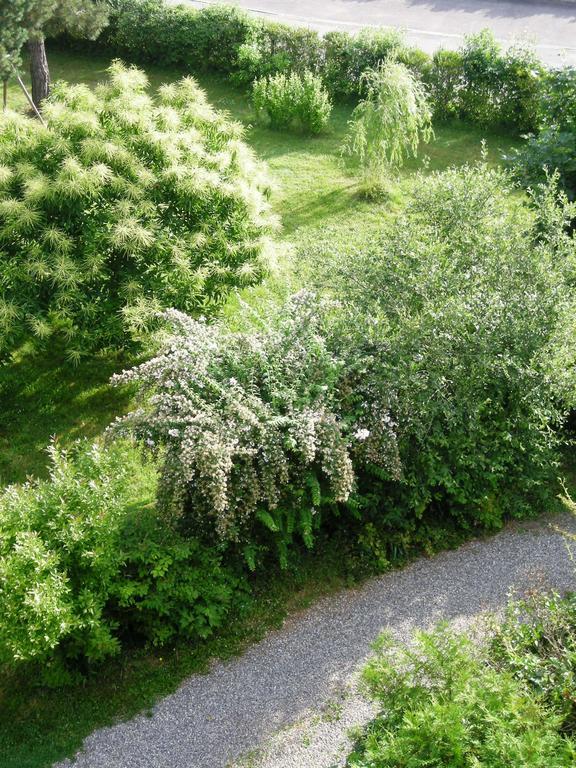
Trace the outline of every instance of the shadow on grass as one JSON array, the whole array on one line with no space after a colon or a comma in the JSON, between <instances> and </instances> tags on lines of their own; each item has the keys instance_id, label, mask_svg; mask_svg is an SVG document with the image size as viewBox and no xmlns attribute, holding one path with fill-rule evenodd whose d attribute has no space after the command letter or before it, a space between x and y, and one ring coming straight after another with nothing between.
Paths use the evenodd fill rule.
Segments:
<instances>
[{"instance_id":1,"label":"shadow on grass","mask_svg":"<svg viewBox=\"0 0 576 768\"><path fill-rule=\"evenodd\" d=\"M92 358L75 367L66 361L63 350L56 349L40 354L18 354L14 360L0 366L0 484L24 481L28 475L45 476L47 462L46 447L53 436L65 445L80 437L92 438L99 434L116 416L127 409L130 401L131 390L111 387L108 382L112 374L128 365L128 360L116 355Z\"/></svg>"}]
</instances>

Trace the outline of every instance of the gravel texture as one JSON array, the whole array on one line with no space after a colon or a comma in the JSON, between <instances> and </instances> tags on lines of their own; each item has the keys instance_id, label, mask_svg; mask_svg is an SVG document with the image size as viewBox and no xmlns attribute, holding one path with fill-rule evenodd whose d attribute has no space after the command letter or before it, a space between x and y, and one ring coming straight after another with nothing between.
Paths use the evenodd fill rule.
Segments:
<instances>
[{"instance_id":1,"label":"gravel texture","mask_svg":"<svg viewBox=\"0 0 576 768\"><path fill-rule=\"evenodd\" d=\"M368 705L351 692L358 669L369 653L371 643L385 627L407 641L415 627L429 627L442 619L464 626L481 613L502 607L511 589L521 591L542 586L563 590L576 587L576 577L562 536L551 527L550 519L534 524L514 525L492 538L468 543L459 549L415 562L410 566L369 581L363 587L323 599L304 612L289 618L282 627L232 661L215 663L208 674L189 677L175 693L156 704L151 717L143 715L92 734L74 761L65 761L57 765L78 768L223 768L229 765L312 768L328 768L345 748L347 727L370 719ZM558 517L552 522L576 529L573 520Z\"/></svg>"}]
</instances>

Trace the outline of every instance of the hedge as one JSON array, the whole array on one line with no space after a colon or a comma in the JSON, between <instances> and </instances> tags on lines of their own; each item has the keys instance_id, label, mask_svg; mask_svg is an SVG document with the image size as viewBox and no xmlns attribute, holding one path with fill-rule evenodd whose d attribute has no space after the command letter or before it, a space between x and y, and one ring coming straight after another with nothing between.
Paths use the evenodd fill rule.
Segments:
<instances>
[{"instance_id":1,"label":"hedge","mask_svg":"<svg viewBox=\"0 0 576 768\"><path fill-rule=\"evenodd\" d=\"M333 97L341 99L357 98L360 90L362 73L392 55L413 70L427 84L437 120L456 118L477 123L484 127L506 129L521 133L535 128L539 92L542 86L544 68L530 49L523 47L503 49L488 30L468 37L459 51L438 50L433 57L407 44L401 32L393 29L362 29L355 35L337 31L323 35L306 28L297 28L255 17L236 7L213 4L201 10L182 5L168 5L162 0L111 0L113 7L109 25L98 42L99 47L133 62L181 66L194 72L209 71L220 73L243 85L249 85L257 78L281 72L312 72L321 76Z\"/></svg>"}]
</instances>

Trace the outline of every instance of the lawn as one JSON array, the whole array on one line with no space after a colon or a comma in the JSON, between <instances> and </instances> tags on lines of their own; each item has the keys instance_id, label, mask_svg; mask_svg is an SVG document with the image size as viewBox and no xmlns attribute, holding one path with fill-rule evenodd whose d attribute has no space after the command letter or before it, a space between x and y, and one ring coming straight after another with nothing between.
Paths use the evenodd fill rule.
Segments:
<instances>
[{"instance_id":1,"label":"lawn","mask_svg":"<svg viewBox=\"0 0 576 768\"><path fill-rule=\"evenodd\" d=\"M202 646L172 648L159 653L130 652L79 688L49 692L17 677L5 680L0 690L0 765L4 768L41 768L74 751L93 729L150 707L155 699L172 691L186 675L204 668L210 657L231 655L281 622L287 611L303 607L318 596L347 585L352 578L335 542L320 555L304 557L297 574L269 575L265 583L255 585L256 599L231 622L226 632ZM357 182L342 165L338 151L350 114L350 107L336 106L328 135L311 139L254 128L247 96L214 76L199 77L212 103L246 125L246 139L258 155L267 162L274 188L273 207L283 217L279 239L295 247L279 249L305 256L306 245L320 240L349 241L352 218L358 243L374 234L400 201L413 173L420 169L434 170L479 159L485 137L488 161L495 163L515 140L501 135L487 135L465 126L437 126L435 140L423 150L420 160L408 164L389 201L377 205L359 199ZM44 474L45 448L52 435L65 444L80 437L94 438L111 419L130 405L130 392L111 389L107 383L111 374L133 361L118 356L94 358L74 369L57 350L37 356L23 349L0 372L0 483L22 482L27 476ZM95 84L104 77L109 60L103 57L86 56L60 51L49 51L53 78ZM283 285L289 280L291 261L286 258L268 284L251 292L256 299ZM181 76L183 72L157 67L147 68L152 88ZM25 106L24 96L12 84L9 96L9 106L19 109Z\"/></svg>"}]
</instances>

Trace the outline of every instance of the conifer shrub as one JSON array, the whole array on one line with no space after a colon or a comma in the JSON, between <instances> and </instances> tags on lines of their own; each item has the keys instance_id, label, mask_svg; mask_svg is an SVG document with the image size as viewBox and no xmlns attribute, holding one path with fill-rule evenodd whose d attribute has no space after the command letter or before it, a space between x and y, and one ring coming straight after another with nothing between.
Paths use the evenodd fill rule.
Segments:
<instances>
[{"instance_id":1,"label":"conifer shrub","mask_svg":"<svg viewBox=\"0 0 576 768\"><path fill-rule=\"evenodd\" d=\"M161 88L156 102L148 94L145 74L116 62L109 70L109 80L92 93L86 86L58 85L44 110L47 127L21 115L8 113L0 118L0 355L31 337L41 344L57 333L64 337L72 360L91 350L126 345L131 333L142 331L152 313L169 305L193 313L211 314L218 308L231 288L256 283L264 273L266 235L271 223L265 196L267 185L251 152L242 141L242 128L209 106L204 93L191 78Z\"/></svg>"}]
</instances>

